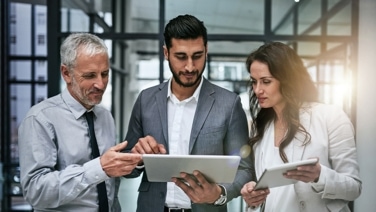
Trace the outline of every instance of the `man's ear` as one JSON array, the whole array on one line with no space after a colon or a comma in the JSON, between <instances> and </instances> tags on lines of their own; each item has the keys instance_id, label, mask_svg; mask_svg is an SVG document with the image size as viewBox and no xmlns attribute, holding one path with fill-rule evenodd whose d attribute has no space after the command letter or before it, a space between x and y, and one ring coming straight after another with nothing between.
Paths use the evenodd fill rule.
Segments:
<instances>
[{"instance_id":1,"label":"man's ear","mask_svg":"<svg viewBox=\"0 0 376 212\"><path fill-rule=\"evenodd\" d=\"M67 84L70 84L71 82L71 74L67 66L63 64L60 67L61 74L64 80Z\"/></svg>"},{"instance_id":2,"label":"man's ear","mask_svg":"<svg viewBox=\"0 0 376 212\"><path fill-rule=\"evenodd\" d=\"M166 45L164 45L163 48L164 52L164 56L167 61L168 61L168 50Z\"/></svg>"}]
</instances>

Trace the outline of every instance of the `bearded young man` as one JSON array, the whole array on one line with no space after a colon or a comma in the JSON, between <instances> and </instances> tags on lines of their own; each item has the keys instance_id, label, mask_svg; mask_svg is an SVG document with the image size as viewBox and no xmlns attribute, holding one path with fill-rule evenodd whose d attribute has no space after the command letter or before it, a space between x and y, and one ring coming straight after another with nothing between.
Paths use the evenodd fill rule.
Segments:
<instances>
[{"instance_id":1,"label":"bearded young man","mask_svg":"<svg viewBox=\"0 0 376 212\"><path fill-rule=\"evenodd\" d=\"M143 90L140 94L135 103L130 120L126 139L129 143L127 150L134 153L145 154L198 155L241 155L241 149L248 146L248 128L247 119L238 95L213 84L202 76L205 67L208 50L206 29L202 21L191 15L181 15L171 20L166 26L164 33L165 41L164 52L165 58L168 62L172 75L171 79L159 85ZM183 181L174 178L174 182L149 182L141 162L132 174L125 177L134 177L144 173L139 189L137 212L160 212L167 211L222 212L227 211L226 203L232 199L239 196L241 188L249 179L253 179L251 172L252 163L250 157L242 157L234 182L233 184L220 184L208 182L200 172L193 172L195 179L193 179L185 173L181 175ZM184 180L189 184L184 184Z\"/></svg>"}]
</instances>

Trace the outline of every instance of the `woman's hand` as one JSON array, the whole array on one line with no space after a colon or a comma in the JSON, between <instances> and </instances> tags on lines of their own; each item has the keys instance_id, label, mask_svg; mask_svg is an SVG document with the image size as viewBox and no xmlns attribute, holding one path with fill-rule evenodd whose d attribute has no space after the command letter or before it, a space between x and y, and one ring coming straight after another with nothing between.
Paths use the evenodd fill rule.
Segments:
<instances>
[{"instance_id":1,"label":"woman's hand","mask_svg":"<svg viewBox=\"0 0 376 212\"><path fill-rule=\"evenodd\" d=\"M248 206L253 207L257 207L261 205L266 199L267 195L270 193L269 189L264 189L254 190L254 188L256 184L256 182L252 181L247 183L246 183L241 190L241 194L244 200L247 204Z\"/></svg>"},{"instance_id":2,"label":"woman's hand","mask_svg":"<svg viewBox=\"0 0 376 212\"><path fill-rule=\"evenodd\" d=\"M316 164L312 165L299 166L296 170L292 170L285 173L284 175L286 178L293 179L307 183L312 182L316 182L320 179L319 178L321 171L321 166L319 162L319 160Z\"/></svg>"}]
</instances>

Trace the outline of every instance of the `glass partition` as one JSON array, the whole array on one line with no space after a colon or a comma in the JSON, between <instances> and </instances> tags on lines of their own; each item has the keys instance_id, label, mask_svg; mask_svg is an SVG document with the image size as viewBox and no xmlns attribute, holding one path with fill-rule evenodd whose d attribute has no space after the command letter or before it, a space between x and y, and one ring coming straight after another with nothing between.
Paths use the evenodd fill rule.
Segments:
<instances>
[{"instance_id":1,"label":"glass partition","mask_svg":"<svg viewBox=\"0 0 376 212\"><path fill-rule=\"evenodd\" d=\"M207 0L204 1L192 0L177 1L173 0L166 0L166 11L165 24L172 18L178 15L191 14L204 21L204 23L207 28L209 34L264 34L264 1L256 0L241 1Z\"/></svg>"},{"instance_id":2,"label":"glass partition","mask_svg":"<svg viewBox=\"0 0 376 212\"><path fill-rule=\"evenodd\" d=\"M318 23L322 20L319 20L323 17L322 10L322 4L321 6L322 1L314 1L310 0L308 1L298 1L302 3L298 6L297 17L297 34L302 35L318 35L322 34L322 25ZM314 26L313 28L311 27Z\"/></svg>"},{"instance_id":3,"label":"glass partition","mask_svg":"<svg viewBox=\"0 0 376 212\"><path fill-rule=\"evenodd\" d=\"M294 16L294 11L296 6L296 2L289 0L272 0L271 13L273 14L271 17L271 30L274 34L281 35L293 35L294 33L294 24L293 20Z\"/></svg>"},{"instance_id":4,"label":"glass partition","mask_svg":"<svg viewBox=\"0 0 376 212\"><path fill-rule=\"evenodd\" d=\"M351 36L352 24L351 17L352 19L352 8L350 3L346 4L336 4L332 7L339 8L340 8L339 11L333 14L328 21L328 35L335 35L342 36L346 35Z\"/></svg>"}]
</instances>

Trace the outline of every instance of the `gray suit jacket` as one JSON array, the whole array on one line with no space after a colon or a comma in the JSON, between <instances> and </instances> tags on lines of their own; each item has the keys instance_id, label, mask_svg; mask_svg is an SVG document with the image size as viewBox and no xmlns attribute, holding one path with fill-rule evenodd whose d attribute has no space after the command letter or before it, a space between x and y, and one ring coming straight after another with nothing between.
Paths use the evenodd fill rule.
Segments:
<instances>
[{"instance_id":1,"label":"gray suit jacket","mask_svg":"<svg viewBox=\"0 0 376 212\"><path fill-rule=\"evenodd\" d=\"M200 94L194 119L190 138L189 149L191 155L241 155L240 149L248 145L248 123L239 96L234 93L215 85L204 79ZM135 103L130 120L128 132L125 139L129 142L126 150L130 150L137 142L139 138L149 135L153 136L157 141L165 146L168 152L167 97L168 81L159 85L146 89L140 93ZM162 212L166 198L167 184L165 183L148 182L146 173L144 173L139 189L137 212ZM252 168L251 158L248 156L241 159L241 161L233 184L223 184L226 188L228 201L240 195L240 191L243 185L253 179L251 172ZM192 208L194 212L223 212L227 211L227 206L215 206L208 204L191 204ZM136 177L143 171L135 169L134 173L125 177Z\"/></svg>"}]
</instances>

